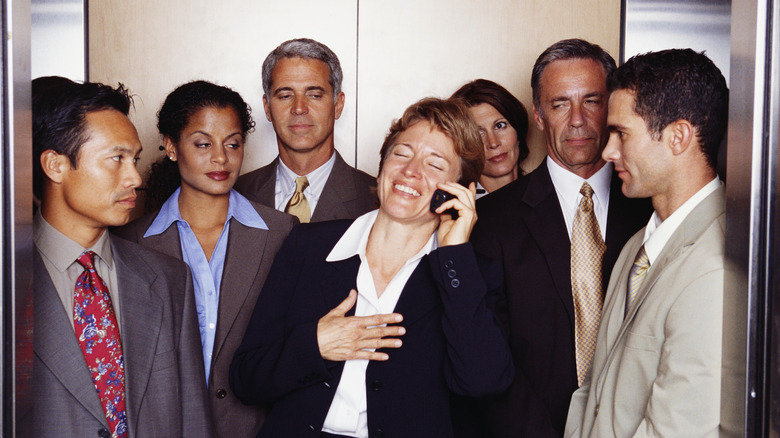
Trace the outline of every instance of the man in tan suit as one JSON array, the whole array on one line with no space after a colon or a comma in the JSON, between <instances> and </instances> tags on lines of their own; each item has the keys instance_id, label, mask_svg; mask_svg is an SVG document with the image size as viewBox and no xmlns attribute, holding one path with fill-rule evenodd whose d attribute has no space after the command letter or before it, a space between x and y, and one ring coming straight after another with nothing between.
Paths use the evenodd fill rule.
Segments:
<instances>
[{"instance_id":1,"label":"man in tan suit","mask_svg":"<svg viewBox=\"0 0 780 438\"><path fill-rule=\"evenodd\" d=\"M607 78L610 92L608 122L611 137L603 153L604 160L613 162L622 182L622 192L629 197L650 197L655 211L647 226L636 234L623 249L611 275L590 376L572 398L566 426L566 437L622 437L639 436L690 437L717 436L719 419L725 213L725 192L715 170L717 151L725 132L729 94L723 75L707 57L688 49L663 51L634 57Z\"/></svg>"}]
</instances>

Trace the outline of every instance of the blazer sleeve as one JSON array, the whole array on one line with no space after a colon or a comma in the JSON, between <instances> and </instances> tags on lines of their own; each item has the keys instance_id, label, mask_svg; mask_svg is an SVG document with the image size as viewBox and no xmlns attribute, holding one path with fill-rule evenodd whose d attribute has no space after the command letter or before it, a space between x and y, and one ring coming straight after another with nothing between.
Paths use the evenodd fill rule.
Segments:
<instances>
[{"instance_id":1,"label":"blazer sleeve","mask_svg":"<svg viewBox=\"0 0 780 438\"><path fill-rule=\"evenodd\" d=\"M291 309L297 285L303 273L301 257L308 252L304 244L299 246L300 227L296 227L285 242L276 257L260 295L241 344L235 353L230 368L230 387L240 401L246 404L268 403L302 387L321 382L330 377L325 360L321 357L317 340L317 326L320 315L315 318L296 320L291 314L301 309Z\"/></svg>"},{"instance_id":2,"label":"blazer sleeve","mask_svg":"<svg viewBox=\"0 0 780 438\"><path fill-rule=\"evenodd\" d=\"M491 304L495 302L502 283L501 270L496 264L489 265L492 269L487 273L494 287L489 290L481 272L471 243L442 247L431 253L429 260L434 277L440 292L443 305L442 327L447 344L447 359L444 366L444 373L448 386L453 392L463 395L477 397L499 393L507 389L514 379L514 369L508 344Z\"/></svg>"}]
</instances>

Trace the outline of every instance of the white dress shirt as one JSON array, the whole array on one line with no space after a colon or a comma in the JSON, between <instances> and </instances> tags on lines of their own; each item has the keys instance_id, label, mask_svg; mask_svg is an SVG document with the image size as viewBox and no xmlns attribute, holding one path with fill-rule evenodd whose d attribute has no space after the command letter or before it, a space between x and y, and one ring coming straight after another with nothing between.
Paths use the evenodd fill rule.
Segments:
<instances>
[{"instance_id":1,"label":"white dress shirt","mask_svg":"<svg viewBox=\"0 0 780 438\"><path fill-rule=\"evenodd\" d=\"M340 239L326 258L327 262L340 261L358 255L361 261L356 280L358 294L355 310L355 316L367 316L392 313L406 283L423 256L436 249L438 245L435 231L417 254L410 258L391 280L379 298L366 257L366 248L369 235L378 214L378 210L374 210L357 218ZM361 438L368 438L366 393L365 376L369 360L347 360L345 364L335 395L323 425L324 432Z\"/></svg>"},{"instance_id":2,"label":"white dress shirt","mask_svg":"<svg viewBox=\"0 0 780 438\"><path fill-rule=\"evenodd\" d=\"M662 221L656 212L654 211L645 229L645 233L643 242L648 259L651 266L653 265L668 241L690 212L708 196L720 187L721 183L717 175L713 180L703 187L685 202L669 216L666 220Z\"/></svg>"},{"instance_id":3,"label":"white dress shirt","mask_svg":"<svg viewBox=\"0 0 780 438\"><path fill-rule=\"evenodd\" d=\"M287 205L295 192L296 186L295 179L300 176L306 176L309 184L304 191L304 195L309 205L311 215L313 216L316 206L335 162L336 155L335 150L329 160L313 171L306 175L298 175L286 166L280 158L278 161L275 185L275 208L280 211L284 212Z\"/></svg>"},{"instance_id":4,"label":"white dress shirt","mask_svg":"<svg viewBox=\"0 0 780 438\"><path fill-rule=\"evenodd\" d=\"M611 180L613 165L609 162L587 180L575 174L556 163L548 155L546 162L561 208L570 240L571 239L574 216L583 196L580 192L583 182L587 182L592 187L594 192L593 196L594 210L603 239L606 240L606 233Z\"/></svg>"}]
</instances>

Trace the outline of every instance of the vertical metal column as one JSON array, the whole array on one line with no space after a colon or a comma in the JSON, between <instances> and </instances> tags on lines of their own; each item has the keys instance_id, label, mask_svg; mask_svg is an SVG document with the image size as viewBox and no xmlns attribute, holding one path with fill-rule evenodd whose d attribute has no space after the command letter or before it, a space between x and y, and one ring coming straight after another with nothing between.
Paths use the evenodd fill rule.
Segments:
<instances>
[{"instance_id":1,"label":"vertical metal column","mask_svg":"<svg viewBox=\"0 0 780 438\"><path fill-rule=\"evenodd\" d=\"M778 37L778 2L771 0L734 0L732 5L731 52L731 83L728 142L727 213L727 235L726 254L731 267L727 273L724 301L723 366L721 405L723 436L750 437L780 436L780 299L780 288L777 284L780 260L778 230L780 188L777 181L780 80Z\"/></svg>"},{"instance_id":2,"label":"vertical metal column","mask_svg":"<svg viewBox=\"0 0 780 438\"><path fill-rule=\"evenodd\" d=\"M2 135L2 149L0 153L0 234L0 281L2 285L2 299L0 303L0 316L3 345L0 351L0 371L3 406L0 426L3 436L14 437L16 418L32 406L28 382L32 372L32 158L30 86L30 0L2 0L3 61L2 82L2 102L0 124Z\"/></svg>"}]
</instances>

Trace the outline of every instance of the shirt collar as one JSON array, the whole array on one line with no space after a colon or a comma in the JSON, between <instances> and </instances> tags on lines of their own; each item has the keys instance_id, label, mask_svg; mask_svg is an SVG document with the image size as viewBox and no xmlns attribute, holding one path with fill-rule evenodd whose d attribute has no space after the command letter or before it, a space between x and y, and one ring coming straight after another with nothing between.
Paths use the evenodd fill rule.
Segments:
<instances>
[{"instance_id":1,"label":"shirt collar","mask_svg":"<svg viewBox=\"0 0 780 438\"><path fill-rule=\"evenodd\" d=\"M682 223L691 211L708 196L720 187L721 183L717 175L715 178L699 190L672 213L666 220L662 221L656 212L654 211L645 229L644 242L645 250L648 256L649 263L652 265L660 254L671 236Z\"/></svg>"},{"instance_id":2,"label":"shirt collar","mask_svg":"<svg viewBox=\"0 0 780 438\"><path fill-rule=\"evenodd\" d=\"M609 198L611 179L613 166L611 162L607 162L605 165L589 178L585 179L564 168L554 161L548 155L546 162L553 184L559 194L567 204L577 206L582 195L579 193L583 183L587 181L594 191L594 202L598 205L605 205Z\"/></svg>"},{"instance_id":3,"label":"shirt collar","mask_svg":"<svg viewBox=\"0 0 780 438\"><path fill-rule=\"evenodd\" d=\"M326 262L332 262L345 260L356 255L365 257L367 242L370 232L376 220L379 210L374 210L355 219L333 248L326 258ZM435 230L428 241L418 253L407 261L408 263L420 258L425 255L438 248L438 243Z\"/></svg>"},{"instance_id":4,"label":"shirt collar","mask_svg":"<svg viewBox=\"0 0 780 438\"><path fill-rule=\"evenodd\" d=\"M267 225L256 210L248 200L233 189L229 191L229 201L226 222L233 218L247 227L268 230ZM178 200L180 194L181 186L167 199L152 223L143 236L145 238L149 236L161 234L175 222L182 221Z\"/></svg>"},{"instance_id":5,"label":"shirt collar","mask_svg":"<svg viewBox=\"0 0 780 438\"><path fill-rule=\"evenodd\" d=\"M309 184L309 189L314 193L321 193L334 165L336 157L335 149L328 161L313 171L305 175L298 175L286 166L281 159L278 160L277 173L277 179L282 183L282 187L288 187L295 191L295 178L302 176L306 176Z\"/></svg>"},{"instance_id":6,"label":"shirt collar","mask_svg":"<svg viewBox=\"0 0 780 438\"><path fill-rule=\"evenodd\" d=\"M102 234L91 248L84 248L73 240L62 233L51 225L43 218L39 209L34 218L34 242L41 252L51 263L58 271L63 272L77 260L83 252L90 250L94 252L106 265L109 269L114 270L113 257L109 237L109 233L104 230Z\"/></svg>"}]
</instances>

